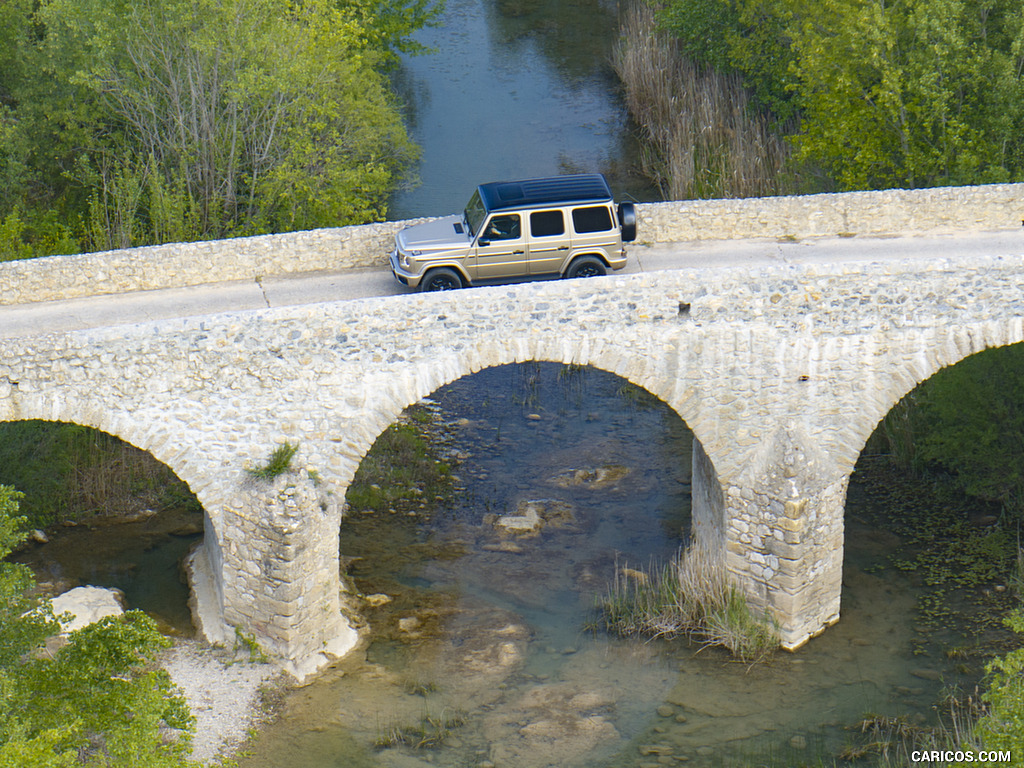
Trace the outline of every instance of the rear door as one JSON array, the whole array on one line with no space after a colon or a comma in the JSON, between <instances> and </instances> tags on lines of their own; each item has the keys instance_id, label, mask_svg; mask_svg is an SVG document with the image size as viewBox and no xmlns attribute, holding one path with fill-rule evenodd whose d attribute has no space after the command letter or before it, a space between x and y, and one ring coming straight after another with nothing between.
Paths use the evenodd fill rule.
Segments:
<instances>
[{"instance_id":1,"label":"rear door","mask_svg":"<svg viewBox=\"0 0 1024 768\"><path fill-rule=\"evenodd\" d=\"M536 275L558 273L570 249L570 236L567 229L565 212L561 209L550 209L530 212L529 217L530 236L529 243L529 274Z\"/></svg>"}]
</instances>

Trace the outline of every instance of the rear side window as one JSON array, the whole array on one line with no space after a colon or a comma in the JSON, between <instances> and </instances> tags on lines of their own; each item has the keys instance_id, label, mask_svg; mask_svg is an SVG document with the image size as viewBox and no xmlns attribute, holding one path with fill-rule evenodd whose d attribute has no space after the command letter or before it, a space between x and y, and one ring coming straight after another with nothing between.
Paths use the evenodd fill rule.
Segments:
<instances>
[{"instance_id":1,"label":"rear side window","mask_svg":"<svg viewBox=\"0 0 1024 768\"><path fill-rule=\"evenodd\" d=\"M612 229L612 221L609 209L603 206L577 208L572 210L573 228L579 234L608 231Z\"/></svg>"},{"instance_id":2,"label":"rear side window","mask_svg":"<svg viewBox=\"0 0 1024 768\"><path fill-rule=\"evenodd\" d=\"M565 230L564 216L561 210L554 210L550 211L539 211L530 214L530 221L531 235L534 237L542 237L560 235L564 234Z\"/></svg>"}]
</instances>

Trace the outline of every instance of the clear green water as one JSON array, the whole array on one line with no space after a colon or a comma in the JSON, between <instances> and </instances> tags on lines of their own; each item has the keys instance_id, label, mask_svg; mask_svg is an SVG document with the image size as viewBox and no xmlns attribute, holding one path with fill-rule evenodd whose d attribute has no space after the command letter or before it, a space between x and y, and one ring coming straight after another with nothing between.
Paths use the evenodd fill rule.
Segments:
<instances>
[{"instance_id":1,"label":"clear green water","mask_svg":"<svg viewBox=\"0 0 1024 768\"><path fill-rule=\"evenodd\" d=\"M168 510L136 522L119 523L109 520L87 520L74 527L59 528L50 532L50 542L44 545L33 545L9 558L32 566L38 581L48 593L56 594L78 586L87 585L121 589L128 607L144 610L158 620L164 632L176 636L192 636L193 630L188 605L188 588L181 571L181 563L191 547L202 535L203 514L181 510Z\"/></svg>"}]
</instances>

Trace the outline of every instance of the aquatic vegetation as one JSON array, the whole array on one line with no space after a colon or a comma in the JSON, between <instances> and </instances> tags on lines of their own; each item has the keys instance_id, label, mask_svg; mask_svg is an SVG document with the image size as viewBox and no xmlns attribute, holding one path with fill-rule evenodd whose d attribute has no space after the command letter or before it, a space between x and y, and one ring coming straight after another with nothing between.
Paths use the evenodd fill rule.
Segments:
<instances>
[{"instance_id":1,"label":"aquatic vegetation","mask_svg":"<svg viewBox=\"0 0 1024 768\"><path fill-rule=\"evenodd\" d=\"M418 679L407 681L404 687L406 694L421 696L425 698L429 695L436 692L440 689L435 681L423 681Z\"/></svg>"},{"instance_id":2,"label":"aquatic vegetation","mask_svg":"<svg viewBox=\"0 0 1024 768\"><path fill-rule=\"evenodd\" d=\"M627 568L616 568L616 577L609 591L599 602L600 624L609 631L624 636L673 637L686 635L710 645L725 647L739 659L749 662L764 660L779 646L777 626L767 613L759 616L750 608L745 597L731 581L722 563L703 547L692 546L682 551L665 566L650 573Z\"/></svg>"},{"instance_id":3,"label":"aquatic vegetation","mask_svg":"<svg viewBox=\"0 0 1024 768\"><path fill-rule=\"evenodd\" d=\"M767 614L759 616L751 610L744 596L735 587L730 587L724 604L706 616L703 631L709 644L727 647L735 656L745 661L761 661L771 655L779 646L777 627Z\"/></svg>"},{"instance_id":4,"label":"aquatic vegetation","mask_svg":"<svg viewBox=\"0 0 1024 768\"><path fill-rule=\"evenodd\" d=\"M435 445L436 439L430 432L440 429L435 423L430 409L420 406L407 408L405 420L392 425L382 433L364 458L346 494L346 500L350 508L361 511L374 512L388 511L403 503L417 503L423 500L434 500L449 493L452 485L451 468L448 462L441 459Z\"/></svg>"},{"instance_id":5,"label":"aquatic vegetation","mask_svg":"<svg viewBox=\"0 0 1024 768\"><path fill-rule=\"evenodd\" d=\"M410 724L391 723L382 729L374 742L375 748L382 749L403 746L415 749L428 749L440 747L451 736L452 730L466 724L467 714L460 710L444 710L436 716L432 715L426 710L418 722Z\"/></svg>"},{"instance_id":6,"label":"aquatic vegetation","mask_svg":"<svg viewBox=\"0 0 1024 768\"><path fill-rule=\"evenodd\" d=\"M1001 618L1015 601L1012 594L1019 594L1014 575L1020 557L1011 533L1000 523L990 524L986 516L989 508L941 482L911 476L892 466L885 456L867 455L861 457L855 477L870 503L867 508L874 511L864 516L871 525L889 530L900 538L901 546L879 564L911 575L926 587L919 596L916 623L923 631L915 644L915 655L930 654L931 635L958 625L985 645L999 646L1006 637ZM964 598L972 604L970 611L963 610Z\"/></svg>"}]
</instances>

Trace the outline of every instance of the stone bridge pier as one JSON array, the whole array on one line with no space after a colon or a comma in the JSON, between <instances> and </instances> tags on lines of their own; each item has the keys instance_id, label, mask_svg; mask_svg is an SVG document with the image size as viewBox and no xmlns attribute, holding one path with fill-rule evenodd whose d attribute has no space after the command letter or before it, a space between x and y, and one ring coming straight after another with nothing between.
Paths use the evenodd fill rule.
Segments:
<instances>
[{"instance_id":1,"label":"stone bridge pier","mask_svg":"<svg viewBox=\"0 0 1024 768\"><path fill-rule=\"evenodd\" d=\"M270 480L232 478L237 490L217 508L219 523L215 525L207 514L204 542L191 553L186 564L192 590L190 605L197 630L210 642L229 645L236 641L235 632L257 643L286 670L301 680L352 649L359 638L341 609L338 540L341 512L339 498L326 492L306 469L292 469Z\"/></svg>"},{"instance_id":2,"label":"stone bridge pier","mask_svg":"<svg viewBox=\"0 0 1024 768\"><path fill-rule=\"evenodd\" d=\"M721 481L697 442L694 451L693 512L693 540L717 553L755 608L763 609L778 622L782 646L792 651L839 620L843 557L843 517L848 474L830 481L818 475L814 462L789 429L779 428L749 468L734 480Z\"/></svg>"}]
</instances>

